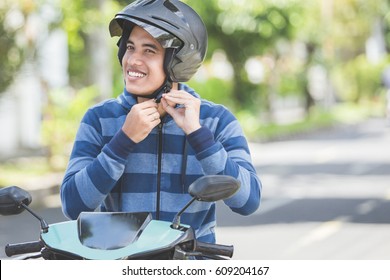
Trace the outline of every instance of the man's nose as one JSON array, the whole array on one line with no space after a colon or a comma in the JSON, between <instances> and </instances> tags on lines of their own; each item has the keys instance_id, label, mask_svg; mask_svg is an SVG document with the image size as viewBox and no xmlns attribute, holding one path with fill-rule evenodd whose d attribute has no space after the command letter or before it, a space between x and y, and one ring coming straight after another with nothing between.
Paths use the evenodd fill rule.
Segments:
<instances>
[{"instance_id":1,"label":"man's nose","mask_svg":"<svg viewBox=\"0 0 390 280\"><path fill-rule=\"evenodd\" d=\"M127 62L131 65L139 65L143 63L142 56L140 52L135 52L131 53L128 57L128 58Z\"/></svg>"}]
</instances>

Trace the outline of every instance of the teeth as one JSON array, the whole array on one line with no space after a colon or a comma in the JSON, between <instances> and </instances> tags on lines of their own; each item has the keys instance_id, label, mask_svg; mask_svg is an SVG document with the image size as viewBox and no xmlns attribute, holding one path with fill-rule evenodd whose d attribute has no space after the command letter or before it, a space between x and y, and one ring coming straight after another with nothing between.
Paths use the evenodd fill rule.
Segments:
<instances>
[{"instance_id":1,"label":"teeth","mask_svg":"<svg viewBox=\"0 0 390 280\"><path fill-rule=\"evenodd\" d=\"M137 72L128 71L127 74L132 77L137 77L141 78L147 75Z\"/></svg>"}]
</instances>

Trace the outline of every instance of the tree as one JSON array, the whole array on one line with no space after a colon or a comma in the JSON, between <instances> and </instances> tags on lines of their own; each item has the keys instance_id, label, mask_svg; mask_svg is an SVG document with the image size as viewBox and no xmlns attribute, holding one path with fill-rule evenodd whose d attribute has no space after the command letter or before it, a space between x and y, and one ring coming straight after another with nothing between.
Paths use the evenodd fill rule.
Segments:
<instances>
[{"instance_id":1,"label":"tree","mask_svg":"<svg viewBox=\"0 0 390 280\"><path fill-rule=\"evenodd\" d=\"M116 1L108 0L87 0L73 1L61 0L61 6L64 14L62 24L68 35L69 54L70 58L69 71L73 87L80 88L87 87L91 85L95 85L100 94L100 99L104 99L112 96L112 72L113 64L112 59L113 49L110 45L110 37L108 29L108 23L119 8Z\"/></svg>"},{"instance_id":2,"label":"tree","mask_svg":"<svg viewBox=\"0 0 390 280\"><path fill-rule=\"evenodd\" d=\"M27 35L25 27L25 23L29 14L35 9L35 5L26 1L15 1L5 0L0 6L0 60L1 64L0 71L0 94L4 92L12 82L16 73L18 72L23 63L26 53L25 45L32 47L33 42L31 40Z\"/></svg>"},{"instance_id":3,"label":"tree","mask_svg":"<svg viewBox=\"0 0 390 280\"><path fill-rule=\"evenodd\" d=\"M256 109L258 104L254 101L258 98L259 94L268 94L265 92L259 93L259 87L249 82L245 68L245 63L250 57L260 55L275 48L275 44L282 39L289 39L293 37L294 33L294 22L301 8L296 1L267 1L245 0L241 1L227 0L204 1L188 0L186 2L197 11L202 17L208 29L210 44L209 53L218 48L223 49L226 53L228 59L233 66L234 70L233 97L238 109L249 108Z\"/></svg>"},{"instance_id":4,"label":"tree","mask_svg":"<svg viewBox=\"0 0 390 280\"><path fill-rule=\"evenodd\" d=\"M317 55L317 63L322 63L328 71L329 80L329 84L333 84L336 89L337 97L342 100L349 101L358 102L362 99L372 96L380 85L380 70L385 58L385 51L384 42L379 42L378 38L373 39L374 33L382 33L382 26L389 7L388 1L382 0L363 1L361 0L344 0L340 1L330 0L318 0L313 2L314 6L309 10L306 11L306 23L300 33L300 39L304 41L307 45L311 44L315 47ZM372 57L367 47L374 40L375 58ZM309 14L313 12L321 21L314 21L314 17Z\"/></svg>"}]
</instances>

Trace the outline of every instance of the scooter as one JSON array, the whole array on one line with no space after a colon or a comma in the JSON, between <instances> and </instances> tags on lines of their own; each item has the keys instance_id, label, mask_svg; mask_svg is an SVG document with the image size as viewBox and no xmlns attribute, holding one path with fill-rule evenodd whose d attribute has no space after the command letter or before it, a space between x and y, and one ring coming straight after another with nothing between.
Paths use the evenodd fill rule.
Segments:
<instances>
[{"instance_id":1,"label":"scooter","mask_svg":"<svg viewBox=\"0 0 390 280\"><path fill-rule=\"evenodd\" d=\"M219 175L208 175L199 178L189 186L189 194L193 197L176 215L172 222L157 220L153 219L151 213L141 212L134 213L120 212L81 212L77 220L49 224L28 206L32 202L32 197L27 191L15 186L0 189L0 215L16 215L26 210L39 220L41 227L40 238L36 241L6 245L5 252L8 257L19 255L23 255L21 259L40 258L51 260L66 259L80 259L105 260L118 259L122 260L141 259L228 259L232 257L234 249L232 245L225 245L201 242L196 239L195 231L191 226L180 223L180 217L190 205L196 201L211 202L229 198L237 192L240 186L240 182L231 176Z\"/></svg>"}]
</instances>

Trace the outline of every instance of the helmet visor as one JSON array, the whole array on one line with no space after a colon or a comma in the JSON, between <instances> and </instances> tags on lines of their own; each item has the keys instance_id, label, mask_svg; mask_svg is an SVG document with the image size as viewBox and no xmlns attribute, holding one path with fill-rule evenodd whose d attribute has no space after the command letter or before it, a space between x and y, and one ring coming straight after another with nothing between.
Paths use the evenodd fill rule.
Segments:
<instances>
[{"instance_id":1,"label":"helmet visor","mask_svg":"<svg viewBox=\"0 0 390 280\"><path fill-rule=\"evenodd\" d=\"M175 36L168 32L162 29L146 23L139 20L118 14L115 18L110 24L110 30L111 36L122 36L122 29L125 21L127 21L138 26L142 28L147 32L159 42L163 48L181 48L183 44L182 41ZM118 26L120 29L119 31Z\"/></svg>"}]
</instances>

